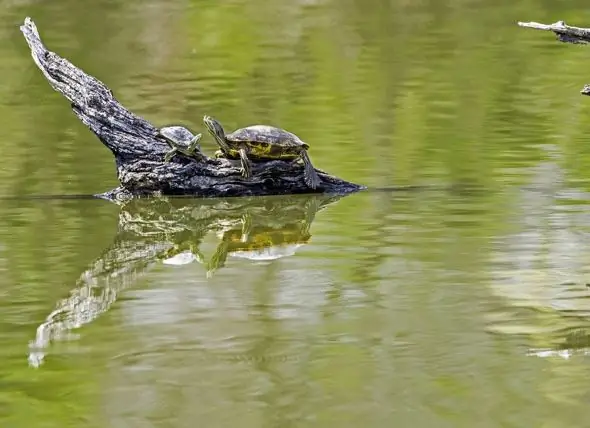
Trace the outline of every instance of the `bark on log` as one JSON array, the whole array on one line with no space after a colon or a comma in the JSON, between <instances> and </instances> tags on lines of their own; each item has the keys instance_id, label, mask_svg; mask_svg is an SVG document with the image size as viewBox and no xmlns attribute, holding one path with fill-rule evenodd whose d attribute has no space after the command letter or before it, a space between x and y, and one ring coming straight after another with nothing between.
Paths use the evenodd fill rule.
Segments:
<instances>
[{"instance_id":1,"label":"bark on log","mask_svg":"<svg viewBox=\"0 0 590 428\"><path fill-rule=\"evenodd\" d=\"M570 26L563 21L558 21L552 24L543 24L535 22L518 22L518 25L522 27L554 32L558 40L566 43L581 44L586 44L590 43L590 28L586 28ZM582 95L590 95L590 84L585 84L581 91L580 91Z\"/></svg>"},{"instance_id":2,"label":"bark on log","mask_svg":"<svg viewBox=\"0 0 590 428\"><path fill-rule=\"evenodd\" d=\"M241 177L239 166L235 161L205 157L203 162L177 155L168 163L164 163L164 155L170 147L156 135L157 128L144 119L127 110L118 102L109 88L99 80L87 74L44 46L34 22L28 16L20 28L31 51L32 57L52 87L68 99L75 114L111 151L115 157L118 178L120 187L98 196L108 199L126 199L136 196L159 194L164 195L187 195L203 197L275 195L279 194L326 193L343 195L365 189L363 186L348 182L318 170L322 183L320 187L314 191L307 187L303 179L303 166L298 162L274 161L253 163L252 177L246 180Z\"/></svg>"}]
</instances>

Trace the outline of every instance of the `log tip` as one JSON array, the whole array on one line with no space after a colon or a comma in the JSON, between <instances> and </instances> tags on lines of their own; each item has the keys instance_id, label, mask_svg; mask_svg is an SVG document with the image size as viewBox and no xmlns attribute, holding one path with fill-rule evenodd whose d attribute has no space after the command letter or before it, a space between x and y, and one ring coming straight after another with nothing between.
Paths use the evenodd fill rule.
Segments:
<instances>
[{"instance_id":1,"label":"log tip","mask_svg":"<svg viewBox=\"0 0 590 428\"><path fill-rule=\"evenodd\" d=\"M35 23L30 17L26 17L23 24L19 27L24 36L28 44L32 47L31 43L36 43L42 46L41 38Z\"/></svg>"},{"instance_id":2,"label":"log tip","mask_svg":"<svg viewBox=\"0 0 590 428\"><path fill-rule=\"evenodd\" d=\"M27 34L27 33L35 35L39 38L39 34L36 26L34 22L30 17L26 17L24 21L23 25L20 26L20 30L24 33Z\"/></svg>"},{"instance_id":3,"label":"log tip","mask_svg":"<svg viewBox=\"0 0 590 428\"><path fill-rule=\"evenodd\" d=\"M537 23L532 22L528 22L518 21L517 24L518 26L523 27L530 27Z\"/></svg>"}]
</instances>

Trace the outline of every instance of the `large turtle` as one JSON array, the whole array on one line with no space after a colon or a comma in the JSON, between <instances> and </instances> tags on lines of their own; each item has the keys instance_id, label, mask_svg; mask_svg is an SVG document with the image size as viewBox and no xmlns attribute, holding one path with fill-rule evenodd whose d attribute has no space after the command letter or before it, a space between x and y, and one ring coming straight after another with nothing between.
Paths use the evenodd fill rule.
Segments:
<instances>
[{"instance_id":1,"label":"large turtle","mask_svg":"<svg viewBox=\"0 0 590 428\"><path fill-rule=\"evenodd\" d=\"M307 220L302 223L297 222L276 227L260 224L253 224L254 221L250 213L245 213L242 217L242 226L226 229L218 234L221 241L208 263L206 277L211 278L214 272L224 267L228 256L256 261L268 261L294 255L298 248L308 243L311 237L309 230L312 220ZM312 217L318 209L312 209Z\"/></svg>"},{"instance_id":2,"label":"large turtle","mask_svg":"<svg viewBox=\"0 0 590 428\"><path fill-rule=\"evenodd\" d=\"M202 136L202 134L193 135L187 128L180 126L170 126L161 128L157 132L157 136L162 137L172 149L164 155L164 162L168 162L178 153L184 154L186 156L199 160L203 160L204 156L201 152L199 142Z\"/></svg>"},{"instance_id":3,"label":"large turtle","mask_svg":"<svg viewBox=\"0 0 590 428\"><path fill-rule=\"evenodd\" d=\"M273 160L280 159L285 160L301 158L304 164L304 179L308 187L315 190L320 184L320 178L315 170L307 153L308 145L295 135L282 129L265 125L254 125L239 129L226 135L222 126L218 121L209 116L204 116L203 121L208 130L221 148L221 152L216 153L217 157L226 157L232 159L241 159L242 175L246 178L251 176L251 160Z\"/></svg>"}]
</instances>

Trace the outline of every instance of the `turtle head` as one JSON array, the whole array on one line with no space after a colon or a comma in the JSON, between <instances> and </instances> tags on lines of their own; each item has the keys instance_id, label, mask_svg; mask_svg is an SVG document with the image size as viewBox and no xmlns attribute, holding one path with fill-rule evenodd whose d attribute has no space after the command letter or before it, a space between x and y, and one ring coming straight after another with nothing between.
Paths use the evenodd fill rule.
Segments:
<instances>
[{"instance_id":1,"label":"turtle head","mask_svg":"<svg viewBox=\"0 0 590 428\"><path fill-rule=\"evenodd\" d=\"M203 121L208 130L216 140L225 141L225 134L224 130L222 126L218 121L213 118L206 115L203 117Z\"/></svg>"},{"instance_id":2,"label":"turtle head","mask_svg":"<svg viewBox=\"0 0 590 428\"><path fill-rule=\"evenodd\" d=\"M203 121L208 130L215 139L217 143L220 147L223 152L229 152L230 148L227 142L224 129L218 121L213 118L206 115L203 117Z\"/></svg>"}]
</instances>

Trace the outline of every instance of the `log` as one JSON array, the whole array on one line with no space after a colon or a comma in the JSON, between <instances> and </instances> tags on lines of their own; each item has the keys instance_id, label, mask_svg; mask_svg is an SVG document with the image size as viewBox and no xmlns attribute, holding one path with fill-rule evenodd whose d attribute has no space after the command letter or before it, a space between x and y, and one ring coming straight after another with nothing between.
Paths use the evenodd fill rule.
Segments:
<instances>
[{"instance_id":1,"label":"log","mask_svg":"<svg viewBox=\"0 0 590 428\"><path fill-rule=\"evenodd\" d=\"M518 22L519 27L529 28L546 31L552 31L556 36L559 41L567 43L580 44L586 44L590 43L590 28L577 27L568 25L563 21L558 21L552 24L543 24L535 22ZM590 84L585 84L580 93L587 96L590 95Z\"/></svg>"},{"instance_id":2,"label":"log","mask_svg":"<svg viewBox=\"0 0 590 428\"><path fill-rule=\"evenodd\" d=\"M563 21L558 21L552 24L543 24L535 22L518 22L518 25L522 27L554 32L558 40L566 43L583 44L590 43L590 29L578 27L570 26Z\"/></svg>"},{"instance_id":3,"label":"log","mask_svg":"<svg viewBox=\"0 0 590 428\"><path fill-rule=\"evenodd\" d=\"M120 187L96 196L111 200L127 200L134 197L150 195L187 195L201 197L248 196L312 193L325 193L343 195L362 190L367 187L343 180L318 169L322 184L315 191L308 188L303 179L303 166L298 162L276 160L253 163L252 177L246 179L241 177L239 163L231 160L212 158L205 155L201 161L180 155L174 156L170 162L164 162L164 155L170 148L164 140L157 136L157 127L123 107L105 84L81 70L44 46L34 22L28 16L20 28L31 51L33 59L52 87L70 101L74 113L99 139L114 155Z\"/></svg>"}]
</instances>

